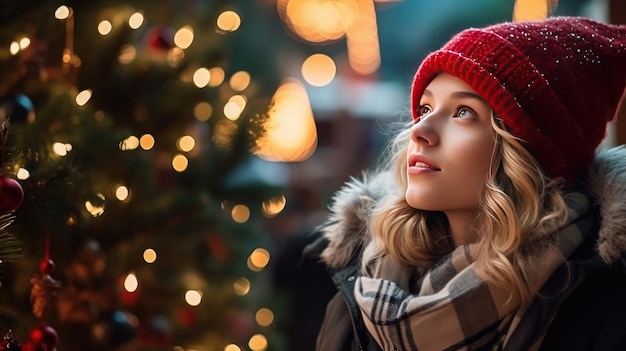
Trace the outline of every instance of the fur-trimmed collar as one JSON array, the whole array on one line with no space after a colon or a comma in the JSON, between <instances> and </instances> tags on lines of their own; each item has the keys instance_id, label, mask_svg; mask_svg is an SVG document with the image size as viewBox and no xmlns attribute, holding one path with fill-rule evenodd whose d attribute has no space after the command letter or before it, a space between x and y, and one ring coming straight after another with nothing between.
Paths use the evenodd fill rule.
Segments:
<instances>
[{"instance_id":1,"label":"fur-trimmed collar","mask_svg":"<svg viewBox=\"0 0 626 351\"><path fill-rule=\"evenodd\" d=\"M369 240L367 219L375 205L388 191L397 191L391 171L365 175L360 179L352 179L341 189L337 192L333 199L328 220L320 229L328 244L320 254L322 261L329 266L335 268L346 266L357 249ZM590 196L592 201L600 207L601 224L595 249L605 263L610 265L626 258L626 145L600 150L589 168L582 190Z\"/></svg>"}]
</instances>

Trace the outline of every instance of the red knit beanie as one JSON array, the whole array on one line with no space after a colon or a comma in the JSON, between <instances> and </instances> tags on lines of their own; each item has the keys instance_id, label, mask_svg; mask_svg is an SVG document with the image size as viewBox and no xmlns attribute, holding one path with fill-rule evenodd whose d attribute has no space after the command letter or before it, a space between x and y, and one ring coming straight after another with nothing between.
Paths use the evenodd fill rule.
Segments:
<instances>
[{"instance_id":1,"label":"red knit beanie","mask_svg":"<svg viewBox=\"0 0 626 351\"><path fill-rule=\"evenodd\" d=\"M594 157L596 149L606 135L606 123L614 119L626 86L626 26L609 25L580 17L554 17L543 20L530 22L504 23L479 29L472 28L460 32L440 49L428 55L416 72L412 86L411 101L414 119L422 92L438 72L446 72L464 80L482 97L488 102L498 116L502 118L509 131L527 143L527 147L549 177L562 177L568 182L573 182Z\"/></svg>"}]
</instances>

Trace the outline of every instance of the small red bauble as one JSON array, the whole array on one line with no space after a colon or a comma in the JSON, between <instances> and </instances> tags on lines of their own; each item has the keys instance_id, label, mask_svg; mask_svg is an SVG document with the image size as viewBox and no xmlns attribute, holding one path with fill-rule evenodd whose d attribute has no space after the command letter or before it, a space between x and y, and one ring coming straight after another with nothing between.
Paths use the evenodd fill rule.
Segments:
<instances>
[{"instance_id":1,"label":"small red bauble","mask_svg":"<svg viewBox=\"0 0 626 351\"><path fill-rule=\"evenodd\" d=\"M50 259L43 259L40 263L40 272L41 272L43 276L49 275L54 272L56 266L55 265L54 261Z\"/></svg>"},{"instance_id":2,"label":"small red bauble","mask_svg":"<svg viewBox=\"0 0 626 351\"><path fill-rule=\"evenodd\" d=\"M59 339L57 332L51 327L47 325L41 325L31 330L29 334L29 340L37 345L42 344L46 346L45 350L49 351L56 350L58 345Z\"/></svg>"},{"instance_id":3,"label":"small red bauble","mask_svg":"<svg viewBox=\"0 0 626 351\"><path fill-rule=\"evenodd\" d=\"M0 179L0 213L7 213L16 210L20 206L22 202L24 197L24 193L22 188L20 184L14 179L3 175Z\"/></svg>"},{"instance_id":4,"label":"small red bauble","mask_svg":"<svg viewBox=\"0 0 626 351\"><path fill-rule=\"evenodd\" d=\"M157 26L150 29L147 34L146 41L148 48L155 51L165 51L165 52L174 47L174 31L169 28Z\"/></svg>"},{"instance_id":5,"label":"small red bauble","mask_svg":"<svg viewBox=\"0 0 626 351\"><path fill-rule=\"evenodd\" d=\"M38 344L30 340L25 340L21 345L21 351L46 351L41 343Z\"/></svg>"}]
</instances>

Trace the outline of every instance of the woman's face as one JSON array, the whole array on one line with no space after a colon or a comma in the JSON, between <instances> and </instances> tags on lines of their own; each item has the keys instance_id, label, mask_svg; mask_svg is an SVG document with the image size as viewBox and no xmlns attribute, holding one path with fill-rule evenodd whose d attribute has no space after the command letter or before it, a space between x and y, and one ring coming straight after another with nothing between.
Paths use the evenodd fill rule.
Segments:
<instances>
[{"instance_id":1,"label":"woman's face","mask_svg":"<svg viewBox=\"0 0 626 351\"><path fill-rule=\"evenodd\" d=\"M479 207L479 201L487 176L495 143L495 133L491 125L492 109L469 85L459 78L446 73L441 73L428 85L420 101L418 111L419 118L411 128L411 140L408 147L407 162L407 186L405 195L407 203L413 208L431 211L443 211L449 218L456 213L467 218L475 218Z\"/></svg>"}]
</instances>

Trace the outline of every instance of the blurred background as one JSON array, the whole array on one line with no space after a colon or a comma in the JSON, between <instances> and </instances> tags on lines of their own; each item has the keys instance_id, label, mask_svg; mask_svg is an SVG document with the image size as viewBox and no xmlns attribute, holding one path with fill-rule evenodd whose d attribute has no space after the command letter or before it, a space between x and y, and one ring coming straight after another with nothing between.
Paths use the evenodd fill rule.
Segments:
<instances>
[{"instance_id":1,"label":"blurred background","mask_svg":"<svg viewBox=\"0 0 626 351\"><path fill-rule=\"evenodd\" d=\"M386 124L408 118L408 97L412 75L425 55L443 45L453 34L467 27L561 15L580 15L611 23L626 23L626 3L621 0L171 0L70 0L66 1L0 0L0 339L0 351L169 350L173 351L312 350L327 300L336 292L322 266L300 257L316 226L324 221L329 200L342 183L371 166L387 140ZM625 143L625 128L613 125L608 142Z\"/></svg>"}]
</instances>

